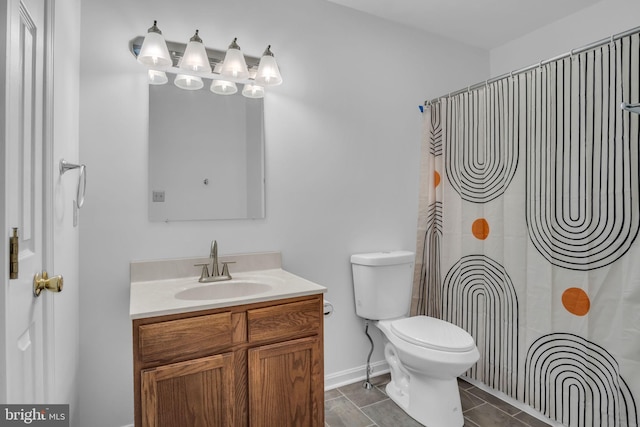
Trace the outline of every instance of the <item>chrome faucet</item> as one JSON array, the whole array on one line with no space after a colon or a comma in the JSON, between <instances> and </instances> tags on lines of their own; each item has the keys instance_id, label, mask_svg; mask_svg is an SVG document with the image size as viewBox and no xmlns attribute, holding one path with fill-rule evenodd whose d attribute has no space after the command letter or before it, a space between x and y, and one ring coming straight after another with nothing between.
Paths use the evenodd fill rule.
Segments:
<instances>
[{"instance_id":1,"label":"chrome faucet","mask_svg":"<svg viewBox=\"0 0 640 427\"><path fill-rule=\"evenodd\" d=\"M195 266L202 266L202 271L198 282L212 282L223 281L233 279L229 273L228 264L235 262L223 262L222 273L219 273L218 260L218 256L217 241L213 240L211 245L210 256L212 263L211 274L209 275L208 267L208 263L195 264Z\"/></svg>"},{"instance_id":2,"label":"chrome faucet","mask_svg":"<svg viewBox=\"0 0 640 427\"><path fill-rule=\"evenodd\" d=\"M211 276L215 277L219 276L218 265L218 257L217 242L215 239L211 244L210 255L210 259L212 259L212 263Z\"/></svg>"}]
</instances>

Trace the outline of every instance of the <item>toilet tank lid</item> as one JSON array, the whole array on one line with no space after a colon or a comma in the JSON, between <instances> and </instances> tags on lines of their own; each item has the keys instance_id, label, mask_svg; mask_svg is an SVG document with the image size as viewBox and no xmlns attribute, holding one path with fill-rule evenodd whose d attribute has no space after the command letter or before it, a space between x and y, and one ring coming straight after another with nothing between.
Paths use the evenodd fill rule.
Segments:
<instances>
[{"instance_id":1,"label":"toilet tank lid","mask_svg":"<svg viewBox=\"0 0 640 427\"><path fill-rule=\"evenodd\" d=\"M414 262L415 258L415 253L410 251L391 251L389 252L381 252L369 253L355 254L351 256L351 263L361 265L373 266L396 265Z\"/></svg>"}]
</instances>

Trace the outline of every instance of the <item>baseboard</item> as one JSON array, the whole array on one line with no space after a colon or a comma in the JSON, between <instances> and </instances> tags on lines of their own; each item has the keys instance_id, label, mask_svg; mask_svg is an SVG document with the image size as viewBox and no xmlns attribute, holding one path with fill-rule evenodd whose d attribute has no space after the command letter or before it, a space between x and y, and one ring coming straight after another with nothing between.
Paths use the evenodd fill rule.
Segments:
<instances>
[{"instance_id":1,"label":"baseboard","mask_svg":"<svg viewBox=\"0 0 640 427\"><path fill-rule=\"evenodd\" d=\"M325 376L325 391L333 389L359 381L363 381L366 380L366 365L361 366L331 374ZM389 372L389 368L386 360L371 363L371 368L370 377L372 378Z\"/></svg>"}]
</instances>

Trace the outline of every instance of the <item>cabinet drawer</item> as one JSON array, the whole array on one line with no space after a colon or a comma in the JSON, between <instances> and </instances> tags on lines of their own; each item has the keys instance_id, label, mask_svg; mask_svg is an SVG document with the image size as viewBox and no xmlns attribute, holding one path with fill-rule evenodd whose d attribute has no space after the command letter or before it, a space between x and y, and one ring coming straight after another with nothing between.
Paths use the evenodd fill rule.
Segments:
<instances>
[{"instance_id":1,"label":"cabinet drawer","mask_svg":"<svg viewBox=\"0 0 640 427\"><path fill-rule=\"evenodd\" d=\"M250 342L269 341L299 337L319 333L322 323L322 307L321 300L316 299L314 300L304 301L279 305L257 309L248 310L248 337Z\"/></svg>"},{"instance_id":2,"label":"cabinet drawer","mask_svg":"<svg viewBox=\"0 0 640 427\"><path fill-rule=\"evenodd\" d=\"M231 312L214 314L144 325L139 327L139 353L141 362L146 363L159 362L163 363L182 359L198 357L218 352L232 345L232 335Z\"/></svg>"}]
</instances>

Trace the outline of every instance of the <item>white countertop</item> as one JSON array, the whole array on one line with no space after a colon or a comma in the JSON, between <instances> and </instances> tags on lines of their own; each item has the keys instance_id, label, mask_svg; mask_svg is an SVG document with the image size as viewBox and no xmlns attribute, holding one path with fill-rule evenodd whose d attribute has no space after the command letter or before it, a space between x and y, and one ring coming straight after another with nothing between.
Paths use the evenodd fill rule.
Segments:
<instances>
[{"instance_id":1,"label":"white countertop","mask_svg":"<svg viewBox=\"0 0 640 427\"><path fill-rule=\"evenodd\" d=\"M310 295L326 293L326 288L279 268L232 273L233 279L229 281L206 283L200 283L197 276L155 280L139 281L131 282L130 297L130 318L134 319L181 313L282 299ZM200 287L226 283L230 286L242 282L265 283L270 288L260 293L232 298L187 300L175 297L179 292Z\"/></svg>"}]
</instances>

